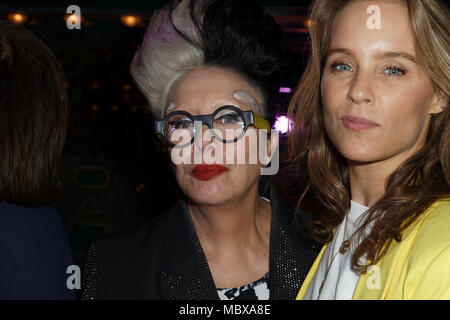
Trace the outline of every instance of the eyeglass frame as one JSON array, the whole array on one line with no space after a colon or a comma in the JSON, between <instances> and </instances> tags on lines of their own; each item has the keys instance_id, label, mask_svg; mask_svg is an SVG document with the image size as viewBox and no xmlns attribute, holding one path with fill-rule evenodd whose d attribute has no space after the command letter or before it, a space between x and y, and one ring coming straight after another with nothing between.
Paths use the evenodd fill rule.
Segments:
<instances>
[{"instance_id":1,"label":"eyeglass frame","mask_svg":"<svg viewBox=\"0 0 450 320\"><path fill-rule=\"evenodd\" d=\"M195 126L195 122L201 122L202 126L206 124L216 139L223 143L234 143L241 139L245 134L249 126L253 125L257 128L264 129L270 134L270 125L268 121L251 110L244 111L233 105L224 105L215 110L212 114L200 115L195 116L184 110L178 110L170 113L161 120L155 120L154 127L155 134L163 138L166 143L171 147L176 148L183 148L193 144L197 136L197 129ZM213 120L219 112L226 109L236 111L244 120L244 125L242 133L237 137L232 140L227 140L217 136L213 127ZM168 139L164 134L164 126L169 118L177 114L185 115L194 121L194 134L190 142L182 145L175 144L168 140Z\"/></svg>"}]
</instances>

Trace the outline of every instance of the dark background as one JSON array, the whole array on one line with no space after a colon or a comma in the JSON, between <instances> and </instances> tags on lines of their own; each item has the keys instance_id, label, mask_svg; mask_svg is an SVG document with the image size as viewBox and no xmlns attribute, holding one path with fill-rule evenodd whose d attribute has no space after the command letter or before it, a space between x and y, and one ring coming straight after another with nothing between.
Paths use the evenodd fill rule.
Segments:
<instances>
[{"instance_id":1,"label":"dark background","mask_svg":"<svg viewBox=\"0 0 450 320\"><path fill-rule=\"evenodd\" d=\"M62 1L16 1L0 1L0 19L11 19L11 14L20 13L25 16L24 25L49 46L61 62L66 74L71 113L70 126L59 173L63 188L60 200L57 206L69 231L77 263L82 266L90 243L106 234L130 229L167 210L179 198L179 192L171 174L169 160L161 150L159 143L152 133L151 116L144 111L147 102L134 85L129 72L129 64L144 34L152 13L165 5L168 1L78 1L74 3ZM260 0L256 1L282 25L292 57L288 64L282 71L282 86L294 89L302 73L307 55L307 7L311 1ZM80 30L69 30L65 23L66 9L71 3L81 7L82 25ZM284 114L291 94L280 93L276 104L272 106L272 114ZM286 182L290 180L288 171L282 169L274 181L283 191ZM125 15L133 15L142 20L134 27L127 27L120 19Z\"/></svg>"}]
</instances>

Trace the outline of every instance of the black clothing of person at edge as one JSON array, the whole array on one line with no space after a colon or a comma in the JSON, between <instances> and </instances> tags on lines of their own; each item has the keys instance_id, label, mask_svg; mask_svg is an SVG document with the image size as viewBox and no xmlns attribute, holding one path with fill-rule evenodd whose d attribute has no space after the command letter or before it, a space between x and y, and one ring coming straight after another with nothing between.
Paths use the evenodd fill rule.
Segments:
<instances>
[{"instance_id":1,"label":"black clothing of person at edge","mask_svg":"<svg viewBox=\"0 0 450 320\"><path fill-rule=\"evenodd\" d=\"M207 261L189 215L185 200L179 200L169 211L141 226L137 231L124 234L114 234L93 243L88 254L83 285L83 299L120 299L183 300L215 300L219 298ZM260 195L270 199L272 211L270 242L269 287L271 300L291 300L295 298L301 285L321 247L307 237L306 222L309 213L302 211L298 212L297 224L293 223L293 212L283 200L274 186L268 183L264 188L260 183Z\"/></svg>"}]
</instances>

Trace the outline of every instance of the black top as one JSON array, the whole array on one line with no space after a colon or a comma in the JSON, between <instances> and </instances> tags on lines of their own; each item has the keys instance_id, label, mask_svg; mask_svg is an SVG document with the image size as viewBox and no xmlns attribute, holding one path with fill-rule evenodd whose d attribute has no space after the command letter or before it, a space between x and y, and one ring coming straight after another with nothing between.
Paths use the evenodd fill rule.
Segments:
<instances>
[{"instance_id":1,"label":"black top","mask_svg":"<svg viewBox=\"0 0 450 320\"><path fill-rule=\"evenodd\" d=\"M136 231L124 234L114 234L93 243L88 253L83 290L83 299L145 299L186 300L219 299L213 279L203 250L197 236L185 201L180 200L167 212L153 220L146 223ZM290 222L292 211L287 207L274 187L270 185L268 189L272 212L270 243L269 279L270 299L294 299L321 246L310 240L306 235L304 223L298 225ZM298 220L304 221L305 212L299 212Z\"/></svg>"}]
</instances>

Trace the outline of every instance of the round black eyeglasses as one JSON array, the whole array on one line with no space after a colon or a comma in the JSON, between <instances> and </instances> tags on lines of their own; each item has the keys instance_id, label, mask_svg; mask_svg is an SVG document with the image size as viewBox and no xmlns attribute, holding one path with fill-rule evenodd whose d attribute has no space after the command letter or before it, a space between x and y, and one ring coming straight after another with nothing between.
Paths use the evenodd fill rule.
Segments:
<instances>
[{"instance_id":1,"label":"round black eyeglasses","mask_svg":"<svg viewBox=\"0 0 450 320\"><path fill-rule=\"evenodd\" d=\"M198 132L200 132L203 125L207 125L214 137L219 141L225 143L233 143L241 139L250 125L270 132L270 126L269 122L252 111L243 111L237 107L232 105L226 105L219 108L212 114L194 116L188 112L180 110L168 114L164 119L155 121L155 133L161 136L170 147L179 148L187 147L193 143L196 138Z\"/></svg>"}]
</instances>

